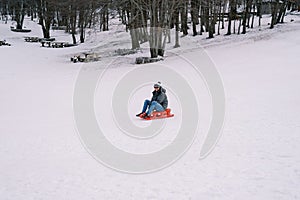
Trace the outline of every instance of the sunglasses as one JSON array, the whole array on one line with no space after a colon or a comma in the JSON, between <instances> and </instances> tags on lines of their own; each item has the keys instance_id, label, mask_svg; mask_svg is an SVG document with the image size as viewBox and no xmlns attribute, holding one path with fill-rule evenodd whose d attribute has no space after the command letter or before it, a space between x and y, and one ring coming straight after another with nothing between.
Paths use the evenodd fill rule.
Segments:
<instances>
[{"instance_id":1,"label":"sunglasses","mask_svg":"<svg viewBox=\"0 0 300 200\"><path fill-rule=\"evenodd\" d=\"M153 87L156 88L160 88L158 87Z\"/></svg>"}]
</instances>

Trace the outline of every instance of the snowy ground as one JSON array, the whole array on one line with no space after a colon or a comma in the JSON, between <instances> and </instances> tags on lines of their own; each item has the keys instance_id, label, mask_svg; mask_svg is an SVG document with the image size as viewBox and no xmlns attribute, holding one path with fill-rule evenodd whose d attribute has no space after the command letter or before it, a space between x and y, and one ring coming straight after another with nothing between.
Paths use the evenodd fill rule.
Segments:
<instances>
[{"instance_id":1,"label":"snowy ground","mask_svg":"<svg viewBox=\"0 0 300 200\"><path fill-rule=\"evenodd\" d=\"M299 133L300 129L300 93L300 71L299 67L300 33L300 17L295 15L287 17L288 23L279 25L271 31L265 27L253 29L249 34L229 37L220 36L208 41L205 36L193 38L189 36L181 39L182 48L173 50L170 45L163 65L170 66L187 78L197 95L200 122L199 133L194 143L184 156L171 166L155 173L136 175L118 172L104 166L94 159L83 146L78 135L74 119L73 94L78 74L82 68L90 70L92 75L103 68L116 57L109 57L110 53L119 48L130 48L129 34L120 32L121 28L116 26L113 31L105 33L90 33L86 43L77 47L63 49L41 48L39 44L25 43L22 36L42 36L40 28L33 22L26 21L25 25L34 31L25 34L9 32L9 24L0 23L0 37L13 45L9 47L4 46L0 47L0 111L0 193L1 199L171 199L300 199L299 185L300 181ZM208 129L211 112L211 103L203 81L196 79L192 71L175 53L196 58L201 49L197 46L203 46L218 70L223 80L226 96L226 117L222 136L213 152L205 159L199 161L199 154L204 137L202 133ZM174 132L154 138L150 141L128 139L117 130L110 112L110 106L106 106L112 94L111 90L125 73L138 67L132 65L133 56L115 61L102 80L104 86L97 89L95 96L96 101L95 110L98 121L105 120L102 127L113 144L128 151L150 152L167 145L174 136ZM97 63L83 64L85 65L69 63L69 57L75 53L91 50L107 53L108 57ZM176 99L176 94L169 91L170 104L176 115L167 121L166 128L172 130L177 129L180 122L180 104ZM150 95L151 87L146 84L144 89L137 90L136 95L129 101L129 113L133 114L139 111L142 100ZM71 37L60 31L54 31L53 36L62 41L70 41ZM143 122L132 116L131 121L138 126L145 126ZM154 65L146 65L151 69ZM290 22L291 17L296 21Z\"/></svg>"}]
</instances>

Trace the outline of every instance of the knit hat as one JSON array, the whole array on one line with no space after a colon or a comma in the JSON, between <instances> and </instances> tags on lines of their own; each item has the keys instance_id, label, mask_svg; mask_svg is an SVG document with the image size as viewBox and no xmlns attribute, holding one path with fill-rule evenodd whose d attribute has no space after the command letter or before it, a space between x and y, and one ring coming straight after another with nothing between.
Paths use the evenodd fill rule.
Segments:
<instances>
[{"instance_id":1,"label":"knit hat","mask_svg":"<svg viewBox=\"0 0 300 200\"><path fill-rule=\"evenodd\" d=\"M161 85L161 82L158 82L154 84L154 88L159 87L160 89Z\"/></svg>"}]
</instances>

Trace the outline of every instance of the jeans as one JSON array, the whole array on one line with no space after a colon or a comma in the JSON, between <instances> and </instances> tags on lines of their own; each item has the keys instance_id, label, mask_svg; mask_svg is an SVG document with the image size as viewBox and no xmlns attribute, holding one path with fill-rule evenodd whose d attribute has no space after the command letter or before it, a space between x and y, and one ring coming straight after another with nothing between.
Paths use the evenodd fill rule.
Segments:
<instances>
[{"instance_id":1,"label":"jeans","mask_svg":"<svg viewBox=\"0 0 300 200\"><path fill-rule=\"evenodd\" d=\"M142 112L146 112L147 108L149 107L149 108L146 114L149 116L153 111L154 110L158 111L159 112L166 110L159 104L159 103L155 101L151 102L150 100L145 100Z\"/></svg>"}]
</instances>

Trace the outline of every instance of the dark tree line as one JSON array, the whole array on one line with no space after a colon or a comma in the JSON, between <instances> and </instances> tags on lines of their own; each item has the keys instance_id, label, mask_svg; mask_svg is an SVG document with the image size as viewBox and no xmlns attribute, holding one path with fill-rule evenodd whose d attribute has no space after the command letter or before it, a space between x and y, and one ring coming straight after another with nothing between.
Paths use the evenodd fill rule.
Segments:
<instances>
[{"instance_id":1,"label":"dark tree line","mask_svg":"<svg viewBox=\"0 0 300 200\"><path fill-rule=\"evenodd\" d=\"M41 26L43 33L44 38L50 38L50 31L51 27L64 27L65 31L72 34L73 41L74 45L77 41L75 35L78 34L80 35L80 42L84 42L85 38L85 29L91 27L95 21L96 17L100 15L102 16L101 21L102 30L108 30L108 6L111 2L108 0L104 0L100 1L96 0L63 0L65 1L57 0L0 0L0 10L1 18L7 20L9 16L14 21L16 22L16 29L23 29L23 23L25 15L31 17L31 20L38 19L38 22Z\"/></svg>"},{"instance_id":2,"label":"dark tree line","mask_svg":"<svg viewBox=\"0 0 300 200\"><path fill-rule=\"evenodd\" d=\"M255 24L261 25L262 9L269 6L271 14L270 28L273 28L276 23L283 23L286 10L299 5L299 1L293 0L207 0L122 0L115 4L122 21L130 31L132 42L132 49L139 48L142 42L149 41L151 57L163 56L166 42L170 42L170 29L175 29L175 43L174 47L179 47L179 33L181 32L183 36L188 35L190 27L193 35L194 36L201 35L207 33L208 38L213 38L215 34L220 34L220 29L225 29L227 24L227 35L236 34L245 34L249 28L253 28Z\"/></svg>"},{"instance_id":3,"label":"dark tree line","mask_svg":"<svg viewBox=\"0 0 300 200\"><path fill-rule=\"evenodd\" d=\"M109 19L118 16L130 34L132 43L132 49L138 49L142 43L149 42L151 57L164 56L165 45L171 41L170 29L174 29L175 34L174 47L180 47L179 43L180 33L184 36L189 34L190 30L193 36L201 35L206 33L209 38L213 38L216 34L220 35L220 29L227 29L226 35L237 34L245 34L249 28L253 28L255 24L261 25L262 10L269 5L271 15L270 28L272 28L278 23L283 23L286 10L295 9L299 9L300 0L63 0L0 0L0 10L1 18L6 21L9 17L16 22L16 29L22 29L25 15L30 16L32 20L37 18L42 29L44 37L50 39L50 27L63 27L65 31L71 34L75 45L76 41L76 34L80 35L80 42L83 43L85 39L85 32L86 28L91 28L100 25L100 30L105 31L109 30Z\"/></svg>"}]
</instances>

